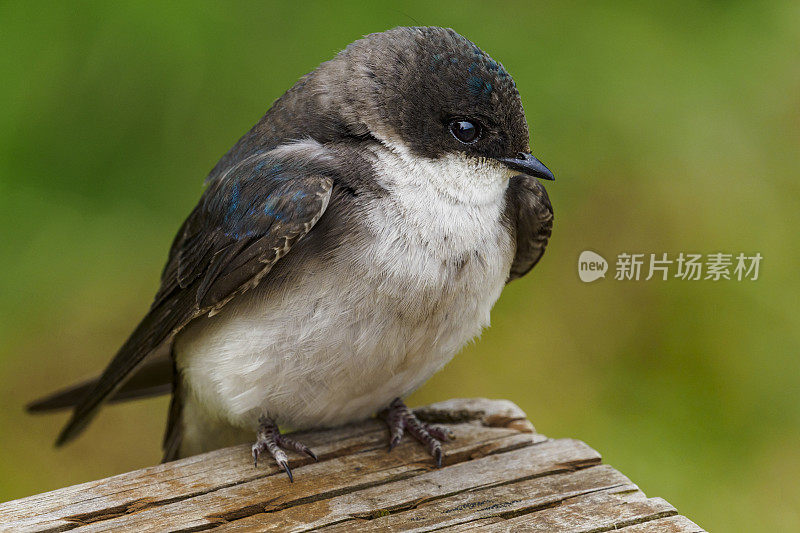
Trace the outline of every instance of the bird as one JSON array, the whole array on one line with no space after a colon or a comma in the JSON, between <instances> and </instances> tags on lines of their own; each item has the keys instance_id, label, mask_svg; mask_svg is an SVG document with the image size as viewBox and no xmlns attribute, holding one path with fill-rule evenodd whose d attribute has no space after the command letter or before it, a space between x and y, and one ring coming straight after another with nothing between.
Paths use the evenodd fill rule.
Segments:
<instances>
[{"instance_id":1,"label":"bird","mask_svg":"<svg viewBox=\"0 0 800 533\"><path fill-rule=\"evenodd\" d=\"M517 86L505 68L469 40L448 27L398 27L360 38L301 78L271 106L263 117L220 159L207 176L205 191L174 237L156 295L147 313L99 376L28 404L31 413L71 408L73 413L55 442L59 447L77 437L105 403L165 394L172 394L163 446L164 462L236 444L251 443L254 463L270 455L293 481L287 451L316 457L313 451L283 430L331 427L379 415L389 427L389 450L407 434L419 441L441 468L449 429L420 421L403 401L489 325L491 310L507 283L527 274L542 257L552 232L553 210L542 180L554 180L553 173L531 153L528 127Z\"/></svg>"}]
</instances>

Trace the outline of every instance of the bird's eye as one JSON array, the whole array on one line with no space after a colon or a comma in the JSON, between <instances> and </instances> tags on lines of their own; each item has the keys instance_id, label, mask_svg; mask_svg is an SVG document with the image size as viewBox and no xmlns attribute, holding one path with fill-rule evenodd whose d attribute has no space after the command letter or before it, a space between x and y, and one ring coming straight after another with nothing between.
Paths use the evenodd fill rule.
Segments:
<instances>
[{"instance_id":1,"label":"bird's eye","mask_svg":"<svg viewBox=\"0 0 800 533\"><path fill-rule=\"evenodd\" d=\"M468 120L458 119L450 122L449 127L450 131L455 138L462 143L467 144L471 144L475 142L479 139L481 133L480 126L477 122L473 122Z\"/></svg>"}]
</instances>

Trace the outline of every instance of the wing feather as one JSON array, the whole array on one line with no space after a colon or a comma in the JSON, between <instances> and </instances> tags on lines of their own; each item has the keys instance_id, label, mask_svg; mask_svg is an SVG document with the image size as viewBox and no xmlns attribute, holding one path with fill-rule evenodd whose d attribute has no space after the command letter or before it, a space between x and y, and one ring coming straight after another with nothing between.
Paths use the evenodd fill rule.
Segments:
<instances>
[{"instance_id":1,"label":"wing feather","mask_svg":"<svg viewBox=\"0 0 800 533\"><path fill-rule=\"evenodd\" d=\"M511 179L507 193L507 206L506 217L516 237L516 252L511 268L508 281L512 281L525 275L533 268L543 255L551 235L553 222L553 210L544 186L535 178L524 175L520 175Z\"/></svg>"},{"instance_id":2,"label":"wing feather","mask_svg":"<svg viewBox=\"0 0 800 533\"><path fill-rule=\"evenodd\" d=\"M282 150L280 159L267 154L248 158L211 183L197 206L183 225L172 246L169 261L163 272L161 286L148 313L112 360L91 390L77 406L57 441L59 445L71 440L86 426L101 405L110 397L156 348L169 341L190 321L203 314L216 312L231 299L256 284L291 247L311 229L327 208L333 184L332 172L319 161L294 162L286 159L290 151Z\"/></svg>"}]
</instances>

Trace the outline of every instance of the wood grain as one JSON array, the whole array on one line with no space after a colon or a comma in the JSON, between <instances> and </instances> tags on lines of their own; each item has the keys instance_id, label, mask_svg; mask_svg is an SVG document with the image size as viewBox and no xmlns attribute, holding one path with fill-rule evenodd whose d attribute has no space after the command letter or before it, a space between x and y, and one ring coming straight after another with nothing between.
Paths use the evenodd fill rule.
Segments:
<instances>
[{"instance_id":1,"label":"wood grain","mask_svg":"<svg viewBox=\"0 0 800 533\"><path fill-rule=\"evenodd\" d=\"M656 531L699 532L703 530L658 497L649 499L629 479L601 461L599 454L580 441L569 439L552 440L540 435L519 408L506 400L463 399L446 401L416 410L420 419L448 425L458 437L445 445L445 467L438 470L421 446L409 439L387 454L388 431L376 419L343 427L298 434L318 454L319 462L295 455L291 462L296 482L290 484L284 473L268 461L254 469L247 444L0 504L0 531L169 531L180 532L213 530L262 531L474 531L545 531L596 532L620 529L627 533Z\"/></svg>"}]
</instances>

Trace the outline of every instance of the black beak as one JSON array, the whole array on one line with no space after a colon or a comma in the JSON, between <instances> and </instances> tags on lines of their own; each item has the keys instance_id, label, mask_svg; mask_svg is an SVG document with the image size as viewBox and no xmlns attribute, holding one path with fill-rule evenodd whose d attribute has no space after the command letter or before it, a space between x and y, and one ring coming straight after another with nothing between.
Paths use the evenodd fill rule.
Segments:
<instances>
[{"instance_id":1,"label":"black beak","mask_svg":"<svg viewBox=\"0 0 800 533\"><path fill-rule=\"evenodd\" d=\"M531 154L527 153L518 153L516 158L503 158L497 159L511 169L533 177L549 180L554 180L555 178L553 174L544 164Z\"/></svg>"}]
</instances>

